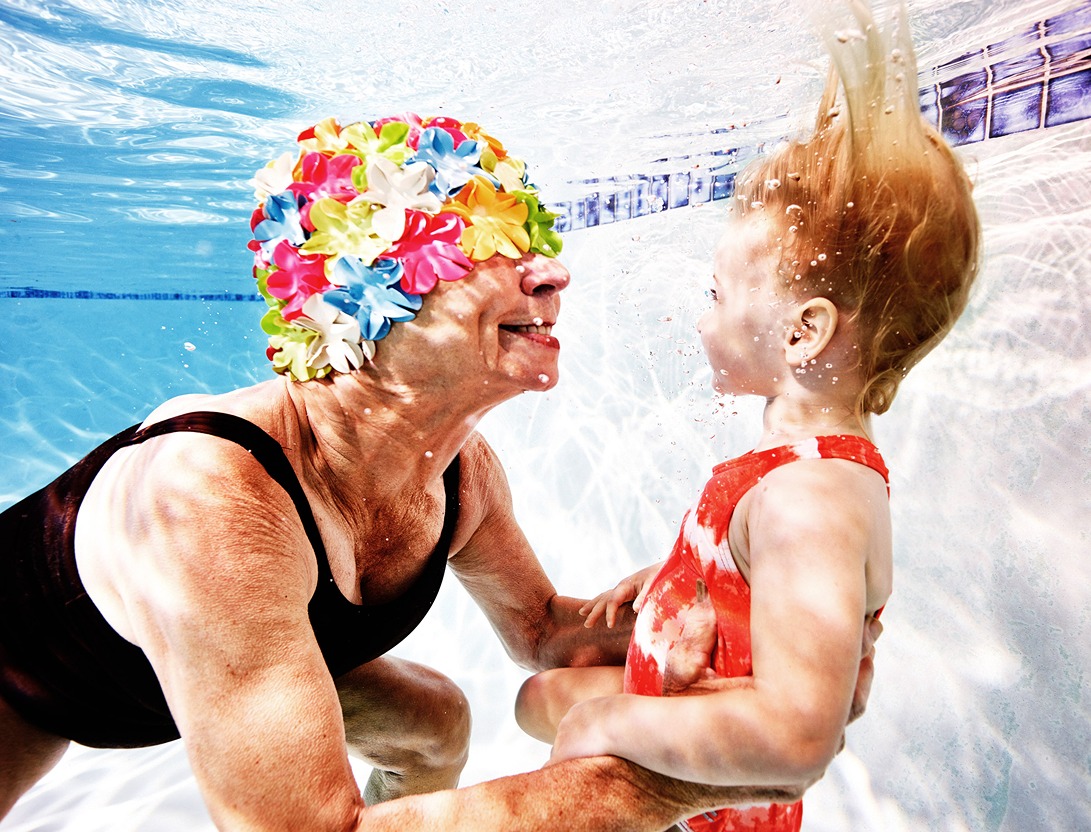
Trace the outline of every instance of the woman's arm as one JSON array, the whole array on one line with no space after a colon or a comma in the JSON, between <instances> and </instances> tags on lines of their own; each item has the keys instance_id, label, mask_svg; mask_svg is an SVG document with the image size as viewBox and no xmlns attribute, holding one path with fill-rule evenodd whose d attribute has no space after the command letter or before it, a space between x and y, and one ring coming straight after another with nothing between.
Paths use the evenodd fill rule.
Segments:
<instances>
[{"instance_id":1,"label":"woman's arm","mask_svg":"<svg viewBox=\"0 0 1091 832\"><path fill-rule=\"evenodd\" d=\"M88 513L85 540L110 578L104 595L119 632L143 648L156 671L210 814L221 830L350 830L364 805L349 765L338 697L310 627L307 606L317 580L315 557L290 499L246 451L222 440L203 436L174 434L150 441L120 457L89 507L112 505L115 511ZM106 526L101 519L106 513L115 518Z\"/></svg>"},{"instance_id":2,"label":"woman's arm","mask_svg":"<svg viewBox=\"0 0 1091 832\"><path fill-rule=\"evenodd\" d=\"M874 511L877 498L885 512L885 495L865 469L817 461L795 463L772 472L752 494L747 522L750 544L753 677L750 684L703 695L665 698L625 695L594 699L575 706L560 725L552 760L613 753L658 772L691 781L720 784L807 783L819 777L840 746L861 666L866 603L865 564L878 536L886 532L882 513Z\"/></svg>"},{"instance_id":3,"label":"woman's arm","mask_svg":"<svg viewBox=\"0 0 1091 832\"><path fill-rule=\"evenodd\" d=\"M357 828L371 832L391 832L409 829L425 832L557 832L658 832L685 818L723 806L769 802L790 803L802 797L802 787L728 787L689 783L669 778L612 756L568 761L547 768L503 778L462 789L399 799L366 809Z\"/></svg>"},{"instance_id":4,"label":"woman's arm","mask_svg":"<svg viewBox=\"0 0 1091 832\"><path fill-rule=\"evenodd\" d=\"M586 601L557 594L515 518L509 486L501 464L483 438L475 434L462 450L463 474L461 516L449 565L486 615L510 655L520 666L537 671L557 666L623 665L634 618L631 608L620 610L614 628L586 628L580 610Z\"/></svg>"}]
</instances>

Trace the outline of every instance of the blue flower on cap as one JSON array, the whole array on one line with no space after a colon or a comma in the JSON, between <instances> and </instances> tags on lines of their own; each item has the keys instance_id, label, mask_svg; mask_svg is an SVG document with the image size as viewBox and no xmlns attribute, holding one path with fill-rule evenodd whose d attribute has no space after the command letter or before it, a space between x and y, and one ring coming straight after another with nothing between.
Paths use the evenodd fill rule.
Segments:
<instances>
[{"instance_id":1,"label":"blue flower on cap","mask_svg":"<svg viewBox=\"0 0 1091 832\"><path fill-rule=\"evenodd\" d=\"M412 320L422 304L422 296L406 293L399 285L404 271L401 263L393 259L379 257L371 267L366 265L357 257L344 257L334 267L332 277L339 286L325 293L323 299L359 321L362 339L373 341L381 340L389 331L391 323Z\"/></svg>"},{"instance_id":2,"label":"blue flower on cap","mask_svg":"<svg viewBox=\"0 0 1091 832\"><path fill-rule=\"evenodd\" d=\"M270 263L273 259L273 253L280 242L286 240L294 247L299 247L307 240L302 224L297 195L290 191L285 192L267 197L264 204L264 211L266 218L255 226L253 232L254 239L260 243L260 250L264 259Z\"/></svg>"},{"instance_id":3,"label":"blue flower on cap","mask_svg":"<svg viewBox=\"0 0 1091 832\"><path fill-rule=\"evenodd\" d=\"M455 146L454 137L445 129L430 127L422 132L414 161L425 161L436 170L435 178L430 187L431 191L444 200L455 194L475 175L490 177L479 165L482 149L480 144L473 140L465 140Z\"/></svg>"}]
</instances>

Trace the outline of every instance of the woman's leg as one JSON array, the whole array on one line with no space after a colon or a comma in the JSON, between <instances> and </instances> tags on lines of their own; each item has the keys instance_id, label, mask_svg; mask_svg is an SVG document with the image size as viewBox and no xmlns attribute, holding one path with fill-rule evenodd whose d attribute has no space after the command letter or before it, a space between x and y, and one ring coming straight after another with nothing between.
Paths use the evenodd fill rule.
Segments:
<instances>
[{"instance_id":1,"label":"woman's leg","mask_svg":"<svg viewBox=\"0 0 1091 832\"><path fill-rule=\"evenodd\" d=\"M19 798L57 763L69 745L69 741L41 730L29 724L12 709L4 700L0 698L0 818L5 817Z\"/></svg>"},{"instance_id":2,"label":"woman's leg","mask_svg":"<svg viewBox=\"0 0 1091 832\"><path fill-rule=\"evenodd\" d=\"M407 795L424 793L455 787L468 756L471 722L469 705L462 691L447 677L426 666L393 657L382 657L337 678L336 683L342 707L349 750L375 767L364 790L364 798L369 805Z\"/></svg>"}]
</instances>

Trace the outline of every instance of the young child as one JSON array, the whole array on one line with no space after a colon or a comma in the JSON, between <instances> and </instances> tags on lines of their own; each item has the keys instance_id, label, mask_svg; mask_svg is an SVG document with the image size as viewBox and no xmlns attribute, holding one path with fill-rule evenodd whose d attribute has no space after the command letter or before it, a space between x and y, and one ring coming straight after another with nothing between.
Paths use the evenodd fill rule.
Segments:
<instances>
[{"instance_id":1,"label":"young child","mask_svg":"<svg viewBox=\"0 0 1091 832\"><path fill-rule=\"evenodd\" d=\"M685 518L676 544L666 562L633 575L586 607L589 627L604 613L611 623L619 604L635 599L639 613L624 669L602 668L550 671L528 680L517 703L517 718L529 733L554 744L551 762L579 756L615 755L686 781L720 784L798 784L816 781L839 749L869 628L892 592L892 553L886 466L869 439L870 415L886 412L904 375L947 334L965 305L977 265L979 227L968 178L952 152L920 116L914 55L903 15L890 32L879 31L865 3L851 0L852 26L825 32L834 63L811 138L787 143L754 163L738 179L731 217L715 256L711 307L697 324L718 393L765 398L762 433L754 451L719 465ZM799 830L803 808L797 803L721 810L687 821L691 830ZM681 696L669 672L673 652L692 649L693 630L702 627L705 586L716 618L707 640L718 685L704 680Z\"/></svg>"}]
</instances>

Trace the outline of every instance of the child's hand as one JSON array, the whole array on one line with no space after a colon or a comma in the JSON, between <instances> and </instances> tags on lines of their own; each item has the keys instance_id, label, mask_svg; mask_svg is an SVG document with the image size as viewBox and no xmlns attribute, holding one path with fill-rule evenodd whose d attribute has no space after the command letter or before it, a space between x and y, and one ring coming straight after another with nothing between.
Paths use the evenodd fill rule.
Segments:
<instances>
[{"instance_id":1,"label":"child's hand","mask_svg":"<svg viewBox=\"0 0 1091 832\"><path fill-rule=\"evenodd\" d=\"M605 613L606 627L611 628L615 625L618 608L630 600L635 611L639 611L651 582L663 564L656 563L637 572L621 581L612 589L602 593L582 606L579 610L580 615L586 616L584 627L591 628Z\"/></svg>"},{"instance_id":2,"label":"child's hand","mask_svg":"<svg viewBox=\"0 0 1091 832\"><path fill-rule=\"evenodd\" d=\"M709 691L694 686L703 681L717 678L711 667L717 636L715 610L704 581L698 578L696 602L685 610L681 633L667 654L663 677L663 696L669 696L687 693L695 694Z\"/></svg>"}]
</instances>

